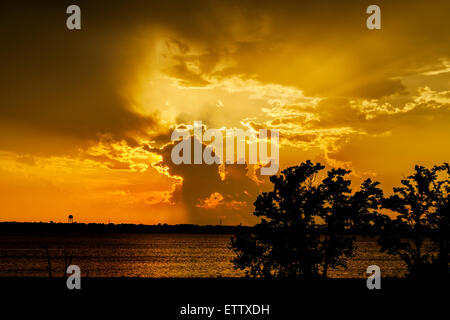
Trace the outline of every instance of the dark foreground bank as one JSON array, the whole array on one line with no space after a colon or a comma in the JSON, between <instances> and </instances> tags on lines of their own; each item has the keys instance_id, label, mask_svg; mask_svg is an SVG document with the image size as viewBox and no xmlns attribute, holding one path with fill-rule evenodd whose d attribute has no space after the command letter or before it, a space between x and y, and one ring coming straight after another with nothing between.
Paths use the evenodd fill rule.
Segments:
<instances>
[{"instance_id":1,"label":"dark foreground bank","mask_svg":"<svg viewBox=\"0 0 450 320\"><path fill-rule=\"evenodd\" d=\"M329 279L315 282L278 280L222 279L153 279L131 278L82 278L80 290L68 290L64 278L49 279L45 278L0 278L0 287L3 293L2 310L13 307L15 314L28 313L49 315L61 308L72 314L82 316L88 313L90 318L94 316L123 315L130 319L138 318L151 319L308 319L329 317L365 318L369 316L401 316L402 320L414 315L419 311L426 312L428 318L447 308L449 280L416 282L404 279L382 279L381 290L368 290L366 284L366 279ZM261 309L270 310L262 314Z\"/></svg>"}]
</instances>

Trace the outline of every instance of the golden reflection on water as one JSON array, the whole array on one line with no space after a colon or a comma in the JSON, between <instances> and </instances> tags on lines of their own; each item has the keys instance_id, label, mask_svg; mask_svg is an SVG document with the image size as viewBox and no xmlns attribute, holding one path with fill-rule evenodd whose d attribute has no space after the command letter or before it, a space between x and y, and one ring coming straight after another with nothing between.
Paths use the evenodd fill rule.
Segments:
<instances>
[{"instance_id":1,"label":"golden reflection on water","mask_svg":"<svg viewBox=\"0 0 450 320\"><path fill-rule=\"evenodd\" d=\"M155 278L178 277L186 278L199 277L243 277L243 272L234 270L230 261L233 255L229 248L230 235L172 234L146 234L64 235L38 235L0 235L0 276L47 276L47 260L43 244L48 244L54 276L62 276L64 269L64 248L72 259L72 264L80 265L82 276L97 277L148 277ZM403 263L396 258L380 252L374 237L358 238L356 256L348 262L348 269L330 270L329 277L342 278L366 278L366 267L373 264L379 265L385 277L404 275L405 267Z\"/></svg>"}]
</instances>

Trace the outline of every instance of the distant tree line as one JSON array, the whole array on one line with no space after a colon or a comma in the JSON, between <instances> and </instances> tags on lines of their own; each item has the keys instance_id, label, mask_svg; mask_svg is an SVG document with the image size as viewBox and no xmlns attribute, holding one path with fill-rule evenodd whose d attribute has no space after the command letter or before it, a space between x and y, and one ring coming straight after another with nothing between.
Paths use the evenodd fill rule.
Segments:
<instances>
[{"instance_id":1,"label":"distant tree line","mask_svg":"<svg viewBox=\"0 0 450 320\"><path fill-rule=\"evenodd\" d=\"M179 224L175 225L162 224L154 225L132 224L126 224L76 223L56 223L52 222L48 223L41 222L37 223L21 222L0 222L0 233L48 233L137 233L178 233L201 234L230 234L250 232L251 227L245 226L232 226L210 225Z\"/></svg>"},{"instance_id":2,"label":"distant tree line","mask_svg":"<svg viewBox=\"0 0 450 320\"><path fill-rule=\"evenodd\" d=\"M250 233L238 233L232 238L231 247L236 254L232 261L235 268L243 270L251 277L281 277L311 279L327 277L329 270L340 266L346 268L348 259L354 256L356 247L355 234L377 234L380 251L400 257L406 264L408 277L414 278L433 277L448 277L449 265L449 211L450 169L448 163L428 169L422 166L416 166L413 174L401 180L401 187L394 188L392 196L385 197L377 182L368 179L363 182L357 192L352 193L348 169L331 169L320 179L324 166L319 163L314 164L309 160L300 165L284 169L279 176L272 176L273 191L261 193L254 204L255 208L254 215L261 218L261 222L256 225ZM434 250L424 250L427 241L432 244Z\"/></svg>"}]
</instances>

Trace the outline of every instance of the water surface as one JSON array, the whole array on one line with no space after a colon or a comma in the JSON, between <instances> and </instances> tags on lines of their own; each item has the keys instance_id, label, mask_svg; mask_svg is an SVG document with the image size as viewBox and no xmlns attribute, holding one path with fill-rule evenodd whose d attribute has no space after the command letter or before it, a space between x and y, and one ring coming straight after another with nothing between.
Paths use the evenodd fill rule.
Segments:
<instances>
[{"instance_id":1,"label":"water surface","mask_svg":"<svg viewBox=\"0 0 450 320\"><path fill-rule=\"evenodd\" d=\"M80 266L82 275L92 277L227 277L239 277L244 276L242 272L234 270L230 260L233 256L233 252L229 248L231 235L215 234L83 234L0 234L0 276L37 276L44 277L48 275L48 265L45 247L49 248L53 276L62 276L64 271L64 250L68 260L71 256L72 263ZM348 262L348 269L330 270L329 276L337 278L365 278L367 266L374 264L380 266L383 277L403 276L405 272L405 265L397 258L379 252L379 248L374 238L368 237L359 237L357 243L358 248L355 257Z\"/></svg>"}]
</instances>

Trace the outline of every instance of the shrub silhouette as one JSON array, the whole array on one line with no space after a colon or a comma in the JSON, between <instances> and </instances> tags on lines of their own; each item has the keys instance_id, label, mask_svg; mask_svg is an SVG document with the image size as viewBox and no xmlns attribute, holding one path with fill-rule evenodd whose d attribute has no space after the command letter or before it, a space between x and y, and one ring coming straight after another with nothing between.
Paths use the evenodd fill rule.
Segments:
<instances>
[{"instance_id":1,"label":"shrub silhouette","mask_svg":"<svg viewBox=\"0 0 450 320\"><path fill-rule=\"evenodd\" d=\"M232 261L236 269L244 270L249 277L283 277L308 279L327 277L328 270L339 266L346 267L347 258L353 256L355 247L355 238L350 234L356 221L361 226L374 224L380 217L377 212L383 197L382 191L378 188L378 183L366 179L360 191L351 196L350 181L344 177L351 172L344 169L331 169L322 181L317 181L319 173L325 167L318 163L314 164L308 160L300 165L288 168L282 171L280 176L273 176L269 179L274 185L274 191L260 194L255 202L254 215L262 218L260 223L255 226L253 234L238 234L232 240L231 248L237 254Z\"/></svg>"},{"instance_id":2,"label":"shrub silhouette","mask_svg":"<svg viewBox=\"0 0 450 320\"><path fill-rule=\"evenodd\" d=\"M428 169L422 166L415 166L415 172L401 181L402 186L394 189L394 194L385 200L383 206L398 214L395 219L386 221L384 231L378 240L382 251L398 256L406 263L409 277L414 278L419 278L437 276L443 276L448 277L449 261L449 211L450 171L448 163ZM434 246L431 250L426 250L425 241L430 239Z\"/></svg>"}]
</instances>

